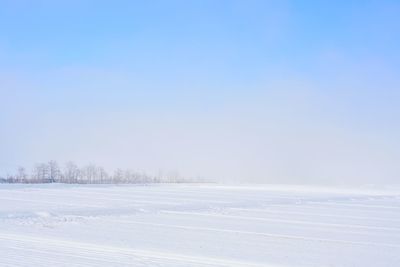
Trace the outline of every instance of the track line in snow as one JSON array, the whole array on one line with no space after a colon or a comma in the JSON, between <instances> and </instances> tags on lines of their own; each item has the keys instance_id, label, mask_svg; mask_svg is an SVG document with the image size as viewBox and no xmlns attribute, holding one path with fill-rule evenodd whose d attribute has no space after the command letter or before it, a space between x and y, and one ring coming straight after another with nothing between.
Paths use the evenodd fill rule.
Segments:
<instances>
[{"instance_id":1,"label":"track line in snow","mask_svg":"<svg viewBox=\"0 0 400 267\"><path fill-rule=\"evenodd\" d=\"M376 205L358 204L345 203L337 202L331 203L333 202L328 202L312 201L308 201L307 204L315 205L330 206L342 206L349 207L362 208L381 209L391 209L399 210L400 208L400 206L392 206Z\"/></svg>"},{"instance_id":2,"label":"track line in snow","mask_svg":"<svg viewBox=\"0 0 400 267\"><path fill-rule=\"evenodd\" d=\"M315 225L313 226L327 226L331 227L350 228L363 229L374 230L398 231L400 231L400 228L390 227L367 226L363 225L347 224L329 223L309 222L311 221L295 220L273 219L268 218L250 217L233 215L217 214L203 213L191 212L169 211L160 211L160 213L170 214L183 215L188 215L208 217L215 217L235 219L248 220L262 221L271 222L276 222L290 224Z\"/></svg>"},{"instance_id":3,"label":"track line in snow","mask_svg":"<svg viewBox=\"0 0 400 267\"><path fill-rule=\"evenodd\" d=\"M115 264L116 261L113 262L99 259L99 257L89 257L83 256L66 251L49 251L49 248L47 247L41 249L37 248L31 248L23 247L27 244L22 242L22 246L11 246L7 247L7 259L0 259L0 265L12 263L13 264L8 266L30 266L33 262L41 264L37 266L76 266L74 267L80 266L85 267L90 266L94 266L93 262L97 262L96 266L100 263ZM36 257L29 257L29 264L27 264L26 258L21 257L21 253L22 251L25 256L29 253L34 253ZM69 259L78 259L81 261L79 263L75 261L72 263ZM88 261L92 261L89 266ZM86 263L82 261L85 259Z\"/></svg>"},{"instance_id":4,"label":"track line in snow","mask_svg":"<svg viewBox=\"0 0 400 267\"><path fill-rule=\"evenodd\" d=\"M103 195L107 194L114 195L121 195L121 191L124 194L129 192L129 196L137 196L139 195L147 197L157 196L169 194L175 197L178 196L185 196L185 197L194 195L198 201L210 201L212 202L229 204L230 203L235 202L235 200L246 201L254 201L261 202L273 200L278 199L283 199L296 201L303 200L308 200L301 197L294 196L294 197L278 195L270 196L266 198L262 195L255 195L257 196L250 195L229 201L219 200L209 200L215 198L227 198L231 199L236 193L216 192L214 193L204 192L197 190L173 191L164 191L160 190L147 192L148 191L136 191L121 187L118 191L112 191L112 189L104 189L85 191L82 189L64 191L59 189L51 189L51 191L56 191L56 190L64 192L76 193L79 194L84 192L86 194L98 194Z\"/></svg>"},{"instance_id":5,"label":"track line in snow","mask_svg":"<svg viewBox=\"0 0 400 267\"><path fill-rule=\"evenodd\" d=\"M271 238L285 239L318 242L325 242L338 243L350 245L376 246L380 247L381 246L400 248L400 244L382 243L370 242L352 241L336 239L316 238L304 236L296 235L291 235L277 234L262 232L246 231L225 229L208 227L200 227L181 225L167 224L153 223L140 221L126 220L122 220L110 219L109 222L123 223L130 224L142 225L156 227L161 227L179 229L185 230L204 231L219 232L223 233L238 234L261 236Z\"/></svg>"},{"instance_id":6,"label":"track line in snow","mask_svg":"<svg viewBox=\"0 0 400 267\"><path fill-rule=\"evenodd\" d=\"M121 197L121 194L110 194L107 192L103 193L99 192L85 192L79 191L69 192L59 190L60 193L69 193L64 195L40 192L35 196L50 196L60 198L67 198L72 199L81 198L93 200L101 200L121 202L133 202L157 204L180 204L184 201L192 202L215 204L228 204L233 203L227 201L209 200L205 200L193 198L170 197L145 195L140 196L136 194L127 195L126 197ZM25 192L17 192L19 193L28 194ZM168 202L168 200L176 201L174 202ZM73 193L73 198L69 194ZM98 195L102 197L96 197L95 195ZM149 200L147 199L157 199L155 200ZM112 197L106 197L110 195ZM84 193L84 195L81 194Z\"/></svg>"},{"instance_id":7,"label":"track line in snow","mask_svg":"<svg viewBox=\"0 0 400 267\"><path fill-rule=\"evenodd\" d=\"M26 243L33 243L31 242L25 242L18 240L20 246L11 246L7 248L9 249L17 251L32 252L44 255L47 259L51 256L61 256L62 259L66 257L89 261L99 262L103 263L112 264L116 264L120 258L118 255L102 255L98 253L90 253L90 250L81 250L77 253L70 249L65 250L65 246L60 246L57 248L63 248L63 250L54 250L54 248L42 247L42 249L38 248L30 248L26 247ZM100 259L101 256L114 258L114 260L108 259ZM57 262L62 264L62 261ZM11 241L15 243L15 240Z\"/></svg>"},{"instance_id":8,"label":"track line in snow","mask_svg":"<svg viewBox=\"0 0 400 267\"><path fill-rule=\"evenodd\" d=\"M284 209L289 208L292 210L300 210L298 209L307 210L321 210L321 212L331 211L332 209L339 212L353 212L351 213L358 212L372 212L377 216L377 212L381 213L388 214L398 217L399 213L398 211L388 209L384 210L374 209L375 210L369 209L363 209L361 210L356 207L340 206L330 205L328 210L326 206L320 205L315 205L313 206L305 203L293 205L293 204L289 205L285 204L271 204L273 203L265 205L259 207L259 209L279 208L283 208Z\"/></svg>"},{"instance_id":9,"label":"track line in snow","mask_svg":"<svg viewBox=\"0 0 400 267\"><path fill-rule=\"evenodd\" d=\"M0 200L20 201L21 202L48 204L62 205L76 207L99 208L103 208L108 206L100 205L96 205L84 203L77 204L62 202L55 202L54 200L48 201L33 199L10 198L5 197L1 197ZM136 206L140 206L140 204L156 204L177 205L182 203L174 202L157 201L145 200L137 200L121 199L118 201L126 201L124 202L131 204L129 205L139 204ZM103 199L99 198L91 198L94 200L99 200L110 201L110 199L104 198Z\"/></svg>"},{"instance_id":10,"label":"track line in snow","mask_svg":"<svg viewBox=\"0 0 400 267\"><path fill-rule=\"evenodd\" d=\"M81 250L86 251L90 251L96 254L102 255L106 253L117 253L134 256L141 257L148 260L154 259L159 260L170 260L180 262L185 262L189 263L200 264L203 266L224 266L228 267L232 266L251 267L267 267L272 265L268 265L255 263L218 258L195 256L157 251L153 251L136 249L126 247L122 247L101 245L91 243L57 239L14 234L4 233L0 233L0 240L7 240L11 242L15 242L30 243L45 247L58 247L62 249L62 251L69 250L75 250L79 252Z\"/></svg>"},{"instance_id":11,"label":"track line in snow","mask_svg":"<svg viewBox=\"0 0 400 267\"><path fill-rule=\"evenodd\" d=\"M47 201L43 200L27 199L14 198L6 197L0 197L0 203L2 200L6 200L20 202L37 203L44 204L61 205L75 207L82 207L82 204L76 204L61 202L54 202L53 200ZM102 208L103 206L94 205L90 205L84 204L83 208L84 207L95 208Z\"/></svg>"},{"instance_id":12,"label":"track line in snow","mask_svg":"<svg viewBox=\"0 0 400 267\"><path fill-rule=\"evenodd\" d=\"M381 221L395 222L399 222L400 224L400 220L395 219L391 218L369 217L363 216L353 216L349 215L320 213L300 212L293 211L271 210L266 209L248 208L239 208L231 207L233 208L229 208L229 210L245 211L250 212L258 212L276 214L298 215L310 216L325 217L341 218L348 219L372 220Z\"/></svg>"}]
</instances>

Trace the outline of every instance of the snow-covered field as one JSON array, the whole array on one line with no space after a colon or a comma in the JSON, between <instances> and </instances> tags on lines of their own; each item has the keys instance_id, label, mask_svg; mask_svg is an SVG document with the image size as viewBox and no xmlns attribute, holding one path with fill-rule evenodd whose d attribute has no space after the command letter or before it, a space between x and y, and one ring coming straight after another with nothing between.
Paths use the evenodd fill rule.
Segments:
<instances>
[{"instance_id":1,"label":"snow-covered field","mask_svg":"<svg viewBox=\"0 0 400 267\"><path fill-rule=\"evenodd\" d=\"M400 266L400 190L335 190L313 187L271 186L174 185L129 186L95 185L2 185L0 187L0 266L164 266L173 267L228 266L256 267L260 266L355 266L359 267L374 266Z\"/></svg>"}]
</instances>

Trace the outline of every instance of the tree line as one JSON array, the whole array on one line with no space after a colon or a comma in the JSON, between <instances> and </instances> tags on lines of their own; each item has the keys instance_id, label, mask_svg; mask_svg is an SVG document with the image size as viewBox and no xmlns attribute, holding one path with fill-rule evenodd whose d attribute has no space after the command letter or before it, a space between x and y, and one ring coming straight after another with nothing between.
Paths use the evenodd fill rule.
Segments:
<instances>
[{"instance_id":1,"label":"tree line","mask_svg":"<svg viewBox=\"0 0 400 267\"><path fill-rule=\"evenodd\" d=\"M117 169L110 175L103 167L92 164L81 167L72 162L67 162L62 169L57 162L53 160L45 163L36 164L30 174L28 173L25 168L21 167L17 168L16 174L9 174L4 177L0 177L0 183L58 183L81 184L134 184L157 183L176 183L199 182L207 182L203 179L199 178L183 178L176 172L171 172L167 174L152 175L148 175L142 172L127 170Z\"/></svg>"}]
</instances>

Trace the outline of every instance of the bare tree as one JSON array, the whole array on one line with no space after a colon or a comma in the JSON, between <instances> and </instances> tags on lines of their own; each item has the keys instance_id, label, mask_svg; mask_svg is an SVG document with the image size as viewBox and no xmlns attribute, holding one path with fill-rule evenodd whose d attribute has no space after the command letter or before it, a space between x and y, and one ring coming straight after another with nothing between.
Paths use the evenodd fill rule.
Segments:
<instances>
[{"instance_id":1,"label":"bare tree","mask_svg":"<svg viewBox=\"0 0 400 267\"><path fill-rule=\"evenodd\" d=\"M67 162L65 166L65 168L63 176L63 181L67 183L78 183L78 182L80 175L80 171L78 167L75 163L71 162Z\"/></svg>"},{"instance_id":2,"label":"bare tree","mask_svg":"<svg viewBox=\"0 0 400 267\"><path fill-rule=\"evenodd\" d=\"M84 183L95 183L98 175L97 172L98 170L96 166L92 164L85 166L82 168L81 169L81 182Z\"/></svg>"},{"instance_id":3,"label":"bare tree","mask_svg":"<svg viewBox=\"0 0 400 267\"><path fill-rule=\"evenodd\" d=\"M149 176L143 172L139 172L128 170L116 169L112 175L109 175L102 167L92 164L79 168L74 162L67 162L63 171L61 171L56 161L50 161L47 163L36 164L32 171L31 175L28 175L23 167L18 168L16 174L7 175L5 178L0 178L0 182L15 183L52 183L56 182L71 183L85 183L89 184L100 183L157 183L166 182L170 183L193 182L199 181L201 179L189 180L180 176L177 171L173 171L165 173L160 172L157 176Z\"/></svg>"},{"instance_id":4,"label":"bare tree","mask_svg":"<svg viewBox=\"0 0 400 267\"><path fill-rule=\"evenodd\" d=\"M46 183L51 181L49 178L49 174L48 165L43 163L41 163L35 165L32 176L32 182Z\"/></svg>"},{"instance_id":5,"label":"bare tree","mask_svg":"<svg viewBox=\"0 0 400 267\"><path fill-rule=\"evenodd\" d=\"M123 170L119 169L117 169L114 171L113 178L113 182L116 183L122 183L124 178L124 174Z\"/></svg>"},{"instance_id":6,"label":"bare tree","mask_svg":"<svg viewBox=\"0 0 400 267\"><path fill-rule=\"evenodd\" d=\"M97 178L97 183L109 183L109 177L108 173L104 170L105 169L101 167L97 167L97 172L96 170Z\"/></svg>"},{"instance_id":7,"label":"bare tree","mask_svg":"<svg viewBox=\"0 0 400 267\"><path fill-rule=\"evenodd\" d=\"M52 160L48 162L48 175L51 183L52 182L59 182L61 177L61 172L57 163L57 162Z\"/></svg>"},{"instance_id":8,"label":"bare tree","mask_svg":"<svg viewBox=\"0 0 400 267\"><path fill-rule=\"evenodd\" d=\"M21 167L18 167L16 176L15 177L17 183L25 183L29 181L27 181L28 176L26 172L25 168Z\"/></svg>"}]
</instances>

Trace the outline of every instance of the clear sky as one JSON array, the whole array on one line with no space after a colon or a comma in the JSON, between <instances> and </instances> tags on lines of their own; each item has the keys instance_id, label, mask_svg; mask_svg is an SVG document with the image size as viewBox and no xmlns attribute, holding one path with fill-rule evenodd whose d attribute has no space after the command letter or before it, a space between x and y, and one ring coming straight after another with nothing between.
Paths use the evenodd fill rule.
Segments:
<instances>
[{"instance_id":1,"label":"clear sky","mask_svg":"<svg viewBox=\"0 0 400 267\"><path fill-rule=\"evenodd\" d=\"M95 163L110 169L118 167L152 172L175 170L186 176L200 176L229 180L288 183L399 183L400 172L400 1L217 1L213 0L185 1L50 1L0 0L0 173L6 173L21 165L31 168L34 163L54 159L61 163L72 160L80 164Z\"/></svg>"}]
</instances>

